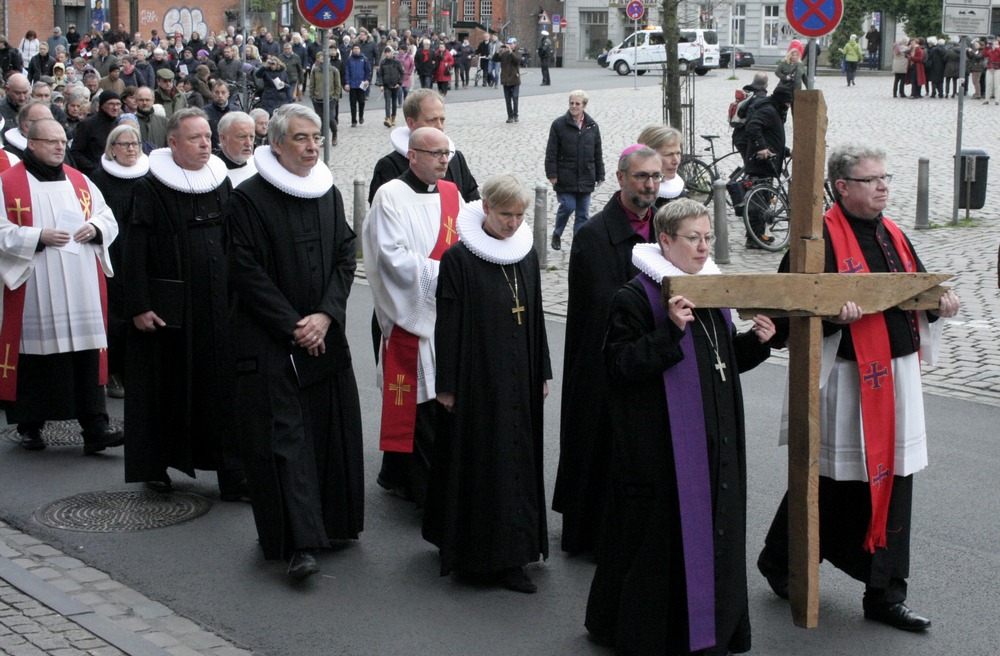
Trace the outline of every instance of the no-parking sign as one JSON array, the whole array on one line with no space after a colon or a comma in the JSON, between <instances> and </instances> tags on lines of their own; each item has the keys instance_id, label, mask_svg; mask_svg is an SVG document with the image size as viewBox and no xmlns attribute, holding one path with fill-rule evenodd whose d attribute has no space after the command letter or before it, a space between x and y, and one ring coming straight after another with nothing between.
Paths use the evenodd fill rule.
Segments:
<instances>
[{"instance_id":1,"label":"no-parking sign","mask_svg":"<svg viewBox=\"0 0 1000 656\"><path fill-rule=\"evenodd\" d=\"M353 0L298 0L297 4L300 12L304 19L313 26L323 29L333 28L345 22L353 9Z\"/></svg>"},{"instance_id":2,"label":"no-parking sign","mask_svg":"<svg viewBox=\"0 0 1000 656\"><path fill-rule=\"evenodd\" d=\"M641 19L644 13L644 6L642 0L631 0L626 8L626 13L630 19L637 21Z\"/></svg>"},{"instance_id":3,"label":"no-parking sign","mask_svg":"<svg viewBox=\"0 0 1000 656\"><path fill-rule=\"evenodd\" d=\"M809 37L819 37L831 33L839 24L843 16L844 7L843 0L786 0L786 18L793 29L800 34Z\"/></svg>"}]
</instances>

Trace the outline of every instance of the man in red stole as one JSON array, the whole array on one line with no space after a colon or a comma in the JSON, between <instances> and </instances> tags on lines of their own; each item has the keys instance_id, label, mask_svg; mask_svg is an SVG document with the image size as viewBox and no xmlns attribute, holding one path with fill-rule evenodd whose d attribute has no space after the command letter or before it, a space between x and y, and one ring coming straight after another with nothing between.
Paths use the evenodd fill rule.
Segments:
<instances>
[{"instance_id":1,"label":"man in red stole","mask_svg":"<svg viewBox=\"0 0 1000 656\"><path fill-rule=\"evenodd\" d=\"M0 401L5 402L7 421L17 424L22 448L39 451L47 446L41 435L46 420L78 419L82 428L85 455L123 444L124 435L109 428L102 377L106 377L106 363L101 354L107 345L104 276L113 274L107 249L118 233L117 224L100 191L76 170L63 165L67 141L63 127L52 118L35 121L29 130L24 160L0 174L0 191L6 214L0 222L0 271L4 281L2 315L0 322Z\"/></svg>"},{"instance_id":2,"label":"man in red stole","mask_svg":"<svg viewBox=\"0 0 1000 656\"><path fill-rule=\"evenodd\" d=\"M425 497L430 456L433 444L436 405L434 339L436 312L435 296L441 255L458 237L455 220L463 202L456 186L444 180L451 154L448 138L439 129L427 127L414 130L410 135L408 153L409 167L400 177L385 184L376 193L362 231L366 274L372 289L376 315L383 337L383 351L379 376L383 392L383 405L380 447L385 453L378 483L399 496L412 499L422 508Z\"/></svg>"},{"instance_id":3,"label":"man in red stole","mask_svg":"<svg viewBox=\"0 0 1000 656\"><path fill-rule=\"evenodd\" d=\"M909 566L913 474L928 465L920 373L920 358L932 364L943 323L938 318L955 316L960 306L957 296L950 291L943 295L937 312L910 312L893 308L881 313L863 315L863 308L848 301L838 316L824 322L824 376L821 381L820 526L820 556L866 585L863 601L864 617L905 631L924 631L931 622L910 610L905 604ZM925 271L912 246L898 226L883 215L892 176L885 172L885 152L869 146L849 145L832 150L828 163L828 176L838 201L825 215L826 272L849 274ZM788 598L788 528L786 496L777 512L757 564L777 596ZM787 335L787 322L780 322L778 340ZM788 271L787 255L780 268Z\"/></svg>"}]
</instances>

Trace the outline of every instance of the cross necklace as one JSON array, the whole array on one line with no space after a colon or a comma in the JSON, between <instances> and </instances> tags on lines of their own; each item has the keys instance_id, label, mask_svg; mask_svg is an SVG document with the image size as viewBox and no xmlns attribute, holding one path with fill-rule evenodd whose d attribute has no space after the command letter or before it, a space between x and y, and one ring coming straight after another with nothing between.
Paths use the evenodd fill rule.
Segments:
<instances>
[{"instance_id":1,"label":"cross necklace","mask_svg":"<svg viewBox=\"0 0 1000 656\"><path fill-rule=\"evenodd\" d=\"M714 353L716 362L713 366L719 373L723 382L727 381L725 373L726 365L721 359L720 353L718 347L718 338L715 327L713 314L709 310L709 315L712 328L712 333L710 336L707 327L696 313L695 317L704 330L706 337Z\"/></svg>"},{"instance_id":2,"label":"cross necklace","mask_svg":"<svg viewBox=\"0 0 1000 656\"><path fill-rule=\"evenodd\" d=\"M525 311L525 307L519 302L517 275L516 269L512 266L512 270L514 281L512 285L509 277L503 265L500 265L508 286L512 294L514 303L511 313L516 315L518 325L522 325L522 318L521 314Z\"/></svg>"}]
</instances>

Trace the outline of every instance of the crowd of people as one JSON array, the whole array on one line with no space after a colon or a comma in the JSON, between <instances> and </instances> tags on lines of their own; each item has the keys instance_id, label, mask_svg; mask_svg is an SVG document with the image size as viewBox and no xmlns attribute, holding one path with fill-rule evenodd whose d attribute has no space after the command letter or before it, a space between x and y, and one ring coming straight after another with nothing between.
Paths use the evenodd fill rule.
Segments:
<instances>
[{"instance_id":1,"label":"crowd of people","mask_svg":"<svg viewBox=\"0 0 1000 656\"><path fill-rule=\"evenodd\" d=\"M970 80L973 88L972 100L980 100L987 106L992 99L995 104L1000 104L1000 91L997 87L997 77L1000 73L1000 46L994 36L974 40L965 48L966 66L964 78L961 78L960 64L962 53L962 46L958 39L946 40L932 36L898 40L893 46L892 70L894 74L893 97L904 98L956 98L959 94L968 95Z\"/></svg>"},{"instance_id":2,"label":"crowd of people","mask_svg":"<svg viewBox=\"0 0 1000 656\"><path fill-rule=\"evenodd\" d=\"M539 590L524 567L550 555L542 456L544 407L553 378L538 262L525 216L531 197L520 180L505 173L479 183L446 130L445 88L424 61L448 62L450 44L422 38L412 64L422 87L398 96L408 71L397 55L417 46L407 35L344 34L329 54L346 65L331 70L330 94L350 93L352 123L363 124L365 98L372 84L383 87L390 151L375 165L362 235L347 224L341 193L319 154L326 137L318 111L290 100L316 86L316 70L294 65L303 34L258 35L264 62L251 72L226 61L243 45L232 35L143 41L140 34L85 35L72 44L55 29L54 50L65 57L86 51L81 84L10 69L0 115L11 122L0 157L0 188L8 220L0 221L0 271L4 284L0 400L25 450L43 451L45 421L78 419L87 456L125 445L124 479L163 493L173 490L172 472L216 471L220 500L251 503L264 559L286 561L288 575L299 582L320 571L318 556L335 541L357 539L365 526L361 401L346 332L359 237L373 300L372 344L381 396L379 486L422 511L422 536L440 551L440 574L529 594ZM710 254L715 237L706 207L687 198L678 172L683 138L675 128L650 124L615 159L615 195L591 217L590 194L606 178L601 134L579 89L550 128L544 167L561 203L551 244L557 250L570 215L574 214L554 508L563 518L561 550L597 561L584 623L594 639L624 653L746 653L751 641L746 565L746 444L739 374L759 365L787 340L788 322L757 314L747 332L737 333L729 310L701 308L681 295L662 303L662 277L720 274ZM905 606L913 475L927 465L919 364L960 304L949 290L934 312L865 312L852 300L823 324L831 365L822 400L821 556L864 584L864 617L907 631L923 631L931 622ZM831 148L827 169L837 203L824 216L827 272L908 272L924 270L906 235L885 216L890 180L883 151L860 144ZM765 74L751 85L761 102L745 126L747 166L786 156L783 124L798 77L785 67L770 97ZM788 598L787 502L780 504L757 565L776 595ZM517 122L519 48L511 38L488 55L507 100L508 122ZM247 114L230 105L228 73L264 80L266 110ZM74 103L93 104L93 114L74 123L52 100L60 84ZM111 427L104 393L125 398L125 431ZM121 88L123 72L146 83ZM202 93L203 106L175 99ZM139 57L152 42L152 63ZM136 74L143 61L154 75Z\"/></svg>"}]
</instances>

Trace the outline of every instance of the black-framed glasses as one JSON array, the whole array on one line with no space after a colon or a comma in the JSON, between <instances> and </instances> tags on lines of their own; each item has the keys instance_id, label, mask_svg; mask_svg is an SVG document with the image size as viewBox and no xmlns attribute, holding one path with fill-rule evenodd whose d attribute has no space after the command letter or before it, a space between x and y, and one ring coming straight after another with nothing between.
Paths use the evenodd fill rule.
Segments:
<instances>
[{"instance_id":1,"label":"black-framed glasses","mask_svg":"<svg viewBox=\"0 0 1000 656\"><path fill-rule=\"evenodd\" d=\"M450 158L453 156L455 151L449 150L429 150L416 148L412 148L413 151L418 152L425 153L436 159L440 159L445 157Z\"/></svg>"},{"instance_id":2,"label":"black-framed glasses","mask_svg":"<svg viewBox=\"0 0 1000 656\"><path fill-rule=\"evenodd\" d=\"M629 172L629 174L635 180L641 184L645 184L651 180L656 183L660 183L663 179L663 175L659 172L653 173L641 172L635 173Z\"/></svg>"},{"instance_id":3,"label":"black-framed glasses","mask_svg":"<svg viewBox=\"0 0 1000 656\"><path fill-rule=\"evenodd\" d=\"M867 184L870 188L875 181L880 181L886 185L891 183L893 176L892 174L885 174L881 176L874 176L863 178L844 177L844 180Z\"/></svg>"},{"instance_id":4,"label":"black-framed glasses","mask_svg":"<svg viewBox=\"0 0 1000 656\"><path fill-rule=\"evenodd\" d=\"M125 142L117 141L112 143L113 146L119 146L126 149L135 149L139 147L139 142Z\"/></svg>"},{"instance_id":5,"label":"black-framed glasses","mask_svg":"<svg viewBox=\"0 0 1000 656\"><path fill-rule=\"evenodd\" d=\"M715 234L710 233L703 235L698 234L686 235L680 235L676 233L672 233L672 235L675 239L680 238L687 240L691 245L693 247L697 248L702 241L710 248L714 245L716 238Z\"/></svg>"}]
</instances>

